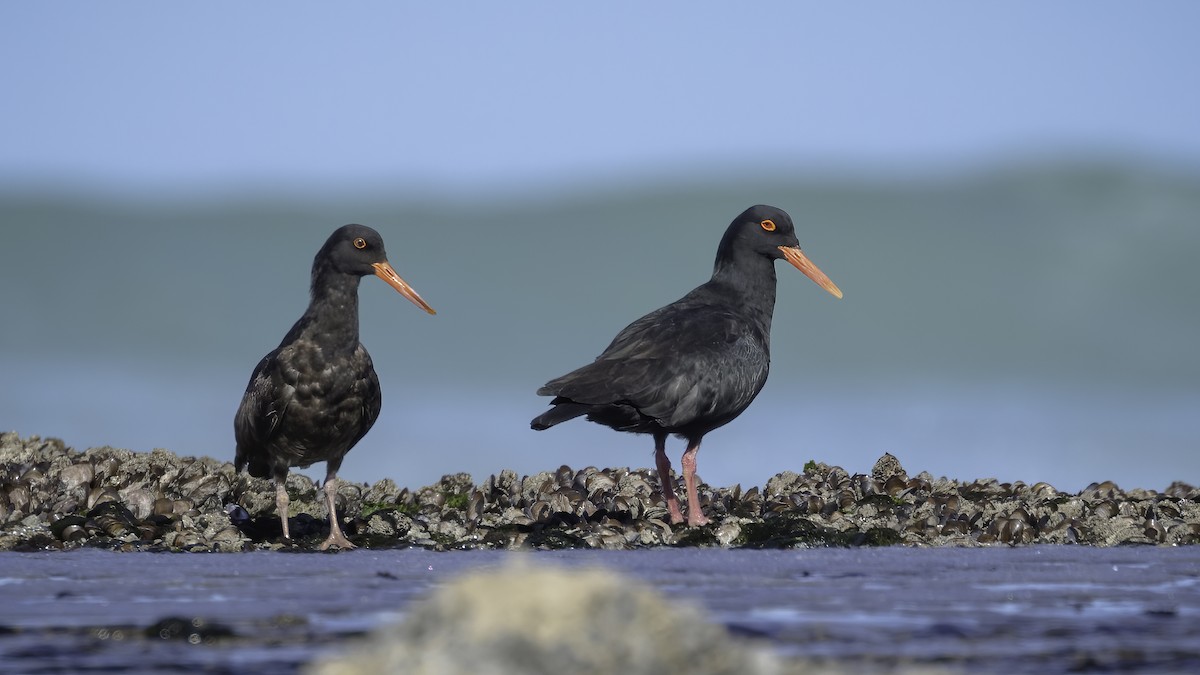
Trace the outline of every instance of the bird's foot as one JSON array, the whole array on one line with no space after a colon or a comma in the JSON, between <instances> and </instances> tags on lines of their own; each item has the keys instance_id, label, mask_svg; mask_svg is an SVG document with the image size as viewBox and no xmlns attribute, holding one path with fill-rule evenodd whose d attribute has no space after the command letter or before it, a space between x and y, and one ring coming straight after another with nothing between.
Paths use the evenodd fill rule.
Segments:
<instances>
[{"instance_id":1,"label":"bird's foot","mask_svg":"<svg viewBox=\"0 0 1200 675\"><path fill-rule=\"evenodd\" d=\"M707 525L711 523L710 519L703 514L698 508L693 509L689 509L689 514L687 522L689 527L698 527Z\"/></svg>"},{"instance_id":2,"label":"bird's foot","mask_svg":"<svg viewBox=\"0 0 1200 675\"><path fill-rule=\"evenodd\" d=\"M329 537L318 546L318 550L325 551L331 547L335 546L343 550L349 550L358 548L353 544L340 532L331 533Z\"/></svg>"}]
</instances>

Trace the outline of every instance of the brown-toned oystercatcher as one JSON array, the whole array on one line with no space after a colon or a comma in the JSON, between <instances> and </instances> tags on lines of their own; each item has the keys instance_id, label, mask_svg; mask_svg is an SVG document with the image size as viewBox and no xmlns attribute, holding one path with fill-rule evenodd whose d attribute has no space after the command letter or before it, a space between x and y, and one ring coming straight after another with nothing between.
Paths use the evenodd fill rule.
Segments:
<instances>
[{"instance_id":1,"label":"brown-toned oystercatcher","mask_svg":"<svg viewBox=\"0 0 1200 675\"><path fill-rule=\"evenodd\" d=\"M234 420L236 446L235 467L257 477L272 477L276 486L276 503L285 539L289 539L288 500L285 483L290 466L306 467L323 460L327 465L324 492L329 514L330 534L320 547L355 548L342 532L335 510L336 474L346 454L370 430L381 410L380 384L369 355L359 340L358 289L362 276L377 275L428 314L436 313L395 271L388 262L381 236L372 228L351 223L334 231L313 259L309 307L276 348L265 356L254 370Z\"/></svg>"}]
</instances>

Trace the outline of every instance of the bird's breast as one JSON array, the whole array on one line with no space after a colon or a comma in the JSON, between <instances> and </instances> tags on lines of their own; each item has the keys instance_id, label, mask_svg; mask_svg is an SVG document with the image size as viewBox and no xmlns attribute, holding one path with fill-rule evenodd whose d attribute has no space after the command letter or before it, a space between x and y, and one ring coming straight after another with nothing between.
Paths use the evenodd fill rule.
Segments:
<instances>
[{"instance_id":1,"label":"bird's breast","mask_svg":"<svg viewBox=\"0 0 1200 675\"><path fill-rule=\"evenodd\" d=\"M369 358L362 348L334 353L310 343L299 343L280 354L281 391L287 408L281 415L276 445L280 452L292 455L292 464L299 465L323 460L329 456L344 454L356 440L369 429L378 413L380 396L377 377Z\"/></svg>"}]
</instances>

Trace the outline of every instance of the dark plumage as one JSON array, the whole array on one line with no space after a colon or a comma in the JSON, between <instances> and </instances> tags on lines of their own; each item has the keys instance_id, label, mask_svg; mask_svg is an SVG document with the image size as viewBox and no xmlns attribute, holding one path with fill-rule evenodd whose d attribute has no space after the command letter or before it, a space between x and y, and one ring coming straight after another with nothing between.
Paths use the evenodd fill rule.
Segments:
<instances>
[{"instance_id":1,"label":"dark plumage","mask_svg":"<svg viewBox=\"0 0 1200 675\"><path fill-rule=\"evenodd\" d=\"M361 277L374 273L431 315L436 312L398 276L387 260L382 239L374 229L360 225L346 225L333 232L313 261L310 305L279 345L259 362L251 377L234 420L236 444L235 467L257 477L272 477L276 485L276 501L285 539L289 538L288 507L285 479L291 466L305 467L324 460L328 466L324 488L330 519L330 535L319 547L323 550L332 545L354 548L341 531L335 511L336 474L346 453L370 430L381 410L380 384L370 357L359 340L358 289Z\"/></svg>"},{"instance_id":2,"label":"dark plumage","mask_svg":"<svg viewBox=\"0 0 1200 675\"><path fill-rule=\"evenodd\" d=\"M709 522L699 508L695 479L697 452L703 435L737 418L750 404L767 381L770 356L770 331L776 292L775 260L784 258L836 297L843 297L840 289L801 253L790 216L778 208L760 205L747 209L732 222L719 244L712 278L677 301L644 316L623 329L595 361L549 382L536 393L553 397L552 409L531 421L532 429L542 430L579 416L620 431L654 435L656 463L673 524L684 520L670 477L671 466L664 449L667 436L675 433L689 443L682 460L688 503L688 524L701 525Z\"/></svg>"}]
</instances>

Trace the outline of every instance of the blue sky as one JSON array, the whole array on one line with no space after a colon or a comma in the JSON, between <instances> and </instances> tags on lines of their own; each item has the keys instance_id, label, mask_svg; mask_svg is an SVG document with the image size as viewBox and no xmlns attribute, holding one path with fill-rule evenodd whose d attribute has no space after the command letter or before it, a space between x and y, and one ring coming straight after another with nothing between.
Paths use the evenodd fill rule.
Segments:
<instances>
[{"instance_id":1,"label":"blue sky","mask_svg":"<svg viewBox=\"0 0 1200 675\"><path fill-rule=\"evenodd\" d=\"M0 4L0 59L6 105L0 136L0 185L72 181L121 190L239 188L264 184L336 190L351 187L527 188L558 182L760 167L844 166L896 170L1022 154L1092 149L1153 155L1194 162L1200 155L1200 91L1194 76L1200 60L1200 3L1016 2L997 4L926 2L867 4L787 2L718 3L202 3L101 2Z\"/></svg>"}]
</instances>

